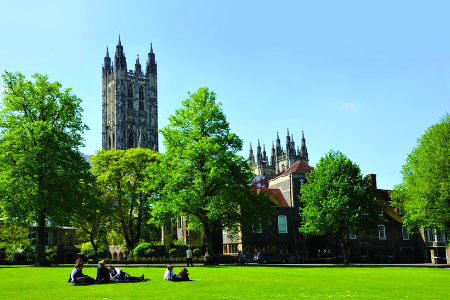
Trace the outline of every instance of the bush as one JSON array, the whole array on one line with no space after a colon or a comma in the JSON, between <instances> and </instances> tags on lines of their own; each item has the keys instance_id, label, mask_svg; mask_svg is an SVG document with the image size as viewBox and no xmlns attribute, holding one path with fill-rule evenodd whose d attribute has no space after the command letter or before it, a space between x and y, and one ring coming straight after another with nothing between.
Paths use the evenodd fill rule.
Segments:
<instances>
[{"instance_id":1,"label":"bush","mask_svg":"<svg viewBox=\"0 0 450 300\"><path fill-rule=\"evenodd\" d=\"M201 250L197 248L198 249L194 249L193 252L193 256L196 257L200 257L201 255Z\"/></svg>"},{"instance_id":2,"label":"bush","mask_svg":"<svg viewBox=\"0 0 450 300\"><path fill-rule=\"evenodd\" d=\"M141 243L136 246L133 252L133 256L136 257L149 257L153 255L154 255L153 245L150 243L149 243L143 242L145 243ZM149 253L150 253L150 255L146 254ZM153 254L152 252L151 250L153 250Z\"/></svg>"},{"instance_id":3,"label":"bush","mask_svg":"<svg viewBox=\"0 0 450 300\"><path fill-rule=\"evenodd\" d=\"M177 249L173 248L172 247L169 251L169 255L172 257L176 257L178 253Z\"/></svg>"},{"instance_id":4,"label":"bush","mask_svg":"<svg viewBox=\"0 0 450 300\"><path fill-rule=\"evenodd\" d=\"M182 240L173 240L172 243L174 246L186 246L186 243Z\"/></svg>"}]
</instances>

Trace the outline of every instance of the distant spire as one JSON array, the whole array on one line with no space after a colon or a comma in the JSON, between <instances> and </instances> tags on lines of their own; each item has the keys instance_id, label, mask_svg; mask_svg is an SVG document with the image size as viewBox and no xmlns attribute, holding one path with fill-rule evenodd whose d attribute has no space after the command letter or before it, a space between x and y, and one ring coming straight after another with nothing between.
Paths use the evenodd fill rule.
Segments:
<instances>
[{"instance_id":1,"label":"distant spire","mask_svg":"<svg viewBox=\"0 0 450 300\"><path fill-rule=\"evenodd\" d=\"M260 148L260 142L258 138L258 148Z\"/></svg>"},{"instance_id":2,"label":"distant spire","mask_svg":"<svg viewBox=\"0 0 450 300\"><path fill-rule=\"evenodd\" d=\"M252 145L250 141L250 151L252 151Z\"/></svg>"},{"instance_id":3,"label":"distant spire","mask_svg":"<svg viewBox=\"0 0 450 300\"><path fill-rule=\"evenodd\" d=\"M287 128L287 136L289 136L289 128Z\"/></svg>"},{"instance_id":4,"label":"distant spire","mask_svg":"<svg viewBox=\"0 0 450 300\"><path fill-rule=\"evenodd\" d=\"M136 64L139 64L139 54L137 54L137 57Z\"/></svg>"},{"instance_id":5,"label":"distant spire","mask_svg":"<svg viewBox=\"0 0 450 300\"><path fill-rule=\"evenodd\" d=\"M152 44L151 42L151 46L150 53L153 54Z\"/></svg>"},{"instance_id":6,"label":"distant spire","mask_svg":"<svg viewBox=\"0 0 450 300\"><path fill-rule=\"evenodd\" d=\"M121 46L121 42L120 35L119 33L119 38L118 45Z\"/></svg>"},{"instance_id":7,"label":"distant spire","mask_svg":"<svg viewBox=\"0 0 450 300\"><path fill-rule=\"evenodd\" d=\"M109 57L108 45L107 48L106 57Z\"/></svg>"}]
</instances>

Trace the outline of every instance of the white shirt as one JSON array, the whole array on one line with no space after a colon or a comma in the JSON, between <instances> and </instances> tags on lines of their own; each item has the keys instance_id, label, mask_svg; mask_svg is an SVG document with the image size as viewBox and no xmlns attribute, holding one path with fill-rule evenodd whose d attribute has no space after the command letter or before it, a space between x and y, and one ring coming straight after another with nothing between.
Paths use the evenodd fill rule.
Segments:
<instances>
[{"instance_id":1,"label":"white shirt","mask_svg":"<svg viewBox=\"0 0 450 300\"><path fill-rule=\"evenodd\" d=\"M172 269L172 271L169 271L167 268L164 274L164 279L166 280L170 280L173 276L174 278L175 274Z\"/></svg>"},{"instance_id":2,"label":"white shirt","mask_svg":"<svg viewBox=\"0 0 450 300\"><path fill-rule=\"evenodd\" d=\"M187 250L186 251L186 257L188 258L192 258L192 251L193 250L189 249Z\"/></svg>"}]
</instances>

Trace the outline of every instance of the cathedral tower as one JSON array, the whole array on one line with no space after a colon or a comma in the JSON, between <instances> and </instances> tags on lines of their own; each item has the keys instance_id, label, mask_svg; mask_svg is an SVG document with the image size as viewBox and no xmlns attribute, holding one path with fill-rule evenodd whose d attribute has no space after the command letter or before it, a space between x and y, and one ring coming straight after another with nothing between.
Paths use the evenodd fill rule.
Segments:
<instances>
[{"instance_id":1,"label":"cathedral tower","mask_svg":"<svg viewBox=\"0 0 450 300\"><path fill-rule=\"evenodd\" d=\"M108 150L112 148L125 150L131 148L138 147L147 148L158 151L157 76L157 65L151 44L146 64L145 73L142 70L138 55L137 57L134 70L127 70L127 63L119 35L119 39L114 56L114 64L112 64L108 48L104 60L102 76L102 149Z\"/></svg>"}]
</instances>

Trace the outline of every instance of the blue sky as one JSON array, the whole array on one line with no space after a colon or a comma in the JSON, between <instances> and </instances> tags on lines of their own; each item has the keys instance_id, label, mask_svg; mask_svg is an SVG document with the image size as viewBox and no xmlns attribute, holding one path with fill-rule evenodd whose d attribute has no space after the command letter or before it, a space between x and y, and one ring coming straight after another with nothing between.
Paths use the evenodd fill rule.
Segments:
<instances>
[{"instance_id":1,"label":"blue sky","mask_svg":"<svg viewBox=\"0 0 450 300\"><path fill-rule=\"evenodd\" d=\"M247 158L250 141L254 150L259 139L269 152L278 130L283 145L288 127L298 146L303 129L312 167L331 149L341 151L360 166L364 174L376 173L379 188L390 189L401 181L400 169L423 132L450 110L450 1L299 1L22 1L3 1L0 5L0 71L20 71L28 78L35 72L49 75L50 81L59 81L83 100L84 120L92 130L84 134L86 146L82 151L91 155L101 148L101 68L108 45L112 56L120 34L129 69L133 68L138 53L143 65L152 42L158 65L159 128L167 126L167 119L187 96L187 92L206 86L216 92L232 129L244 142L243 156Z\"/></svg>"}]
</instances>

